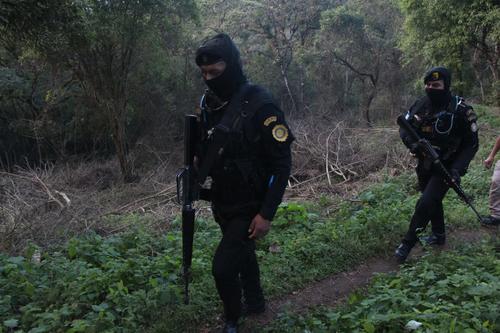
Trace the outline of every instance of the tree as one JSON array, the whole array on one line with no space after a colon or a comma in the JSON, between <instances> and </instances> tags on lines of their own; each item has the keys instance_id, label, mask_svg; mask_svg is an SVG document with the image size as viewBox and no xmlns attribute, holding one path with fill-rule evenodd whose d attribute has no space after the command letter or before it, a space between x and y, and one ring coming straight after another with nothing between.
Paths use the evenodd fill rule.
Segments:
<instances>
[{"instance_id":1,"label":"tree","mask_svg":"<svg viewBox=\"0 0 500 333\"><path fill-rule=\"evenodd\" d=\"M302 109L303 100L296 95L302 96L303 94L299 91L303 89L304 81L300 79L295 89L290 81L290 69L299 50L306 45L315 32L319 30L319 21L321 13L327 6L331 2L319 0L296 1L280 0L263 0L253 2L255 15L253 18L253 22L249 22L247 28L251 31L255 32L257 36L267 41L271 59L278 68L284 86L286 90L293 110L298 111Z\"/></svg>"},{"instance_id":2,"label":"tree","mask_svg":"<svg viewBox=\"0 0 500 333\"><path fill-rule=\"evenodd\" d=\"M193 0L145 0L141 1L127 0L89 0L71 1L67 0L45 1L24 0L14 4L4 0L0 6L13 8L1 19L4 23L2 28L12 36L20 35L51 63L71 71L87 97L93 100L96 108L107 116L112 138L124 180L129 181L135 178L133 167L128 158L128 146L126 133L127 115L130 106L129 101L133 91L129 79L141 63L141 50L153 47L147 43L154 42L166 43L170 31L175 25L171 21L178 23L181 19L193 17L196 9ZM24 16L21 9L35 22L32 26L16 19Z\"/></svg>"},{"instance_id":3,"label":"tree","mask_svg":"<svg viewBox=\"0 0 500 333\"><path fill-rule=\"evenodd\" d=\"M373 123L371 114L373 102L379 94L380 90L389 87L394 79L394 73L399 71L400 66L399 62L400 54L397 49L395 28L399 19L399 14L396 8L386 1L379 0L368 2L356 0L351 0L336 8L323 12L321 22L321 32L318 38L317 48L319 56L325 61L332 60L346 70L346 83L344 87L344 94L348 94L352 88L348 74L361 83L361 89L356 92L362 96L363 112L366 123L369 127ZM383 80L384 86L380 87Z\"/></svg>"},{"instance_id":4,"label":"tree","mask_svg":"<svg viewBox=\"0 0 500 333\"><path fill-rule=\"evenodd\" d=\"M224 31L229 33L241 41L240 46L249 64L257 65L258 69L252 72L260 77L271 78L275 81L276 73L280 79L280 89L284 90L283 98L286 110L297 111L303 109L304 72L296 58L303 48L311 41L314 34L319 28L319 20L321 11L334 1L326 0L312 0L302 1L280 0L234 1L204 0L201 8L206 8L203 16L210 33ZM266 82L268 86L274 86L273 82ZM299 77L293 77L297 72Z\"/></svg>"},{"instance_id":5,"label":"tree","mask_svg":"<svg viewBox=\"0 0 500 333\"><path fill-rule=\"evenodd\" d=\"M459 91L466 88L465 80L468 71L472 68L482 91L487 85L494 96L495 103L500 106L500 2L496 0L454 0L434 1L400 0L400 5L405 16L404 29L404 35L402 46L408 58L412 59L422 57L427 67L438 64L446 65L452 69L457 79L455 85ZM484 75L483 67L490 75Z\"/></svg>"}]
</instances>

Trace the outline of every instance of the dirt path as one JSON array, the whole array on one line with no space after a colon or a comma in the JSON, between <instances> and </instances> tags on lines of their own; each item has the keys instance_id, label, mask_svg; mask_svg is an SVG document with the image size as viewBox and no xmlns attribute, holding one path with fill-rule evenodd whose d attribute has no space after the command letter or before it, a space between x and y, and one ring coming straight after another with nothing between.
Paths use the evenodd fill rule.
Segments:
<instances>
[{"instance_id":1,"label":"dirt path","mask_svg":"<svg viewBox=\"0 0 500 333\"><path fill-rule=\"evenodd\" d=\"M312 283L307 287L303 289L295 291L290 294L271 300L268 304L266 312L257 316L248 317L244 322L240 331L246 333L258 331L258 327L264 326L277 318L278 314L286 311L296 313L305 313L310 309L317 306L324 306L333 307L337 306L345 301L349 294L356 290L367 286L375 274L395 272L399 269L399 265L394 258L373 258L357 267L352 271L340 273ZM439 249L444 250L451 249L464 242L475 243L480 241L490 235L495 237L498 232L498 228L483 228L476 230L458 230L450 233L446 245ZM409 261L414 260L422 256L425 250L420 246L416 246L413 250L408 259ZM215 333L218 330L208 330Z\"/></svg>"}]
</instances>

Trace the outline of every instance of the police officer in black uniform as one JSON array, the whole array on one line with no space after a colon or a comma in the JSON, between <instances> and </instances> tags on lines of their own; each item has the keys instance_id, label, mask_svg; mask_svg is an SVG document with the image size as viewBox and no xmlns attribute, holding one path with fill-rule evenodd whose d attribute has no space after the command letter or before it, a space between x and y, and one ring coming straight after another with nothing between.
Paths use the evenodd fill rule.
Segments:
<instances>
[{"instance_id":1,"label":"police officer in black uniform","mask_svg":"<svg viewBox=\"0 0 500 333\"><path fill-rule=\"evenodd\" d=\"M224 306L225 322L224 332L237 332L237 322L242 313L250 314L265 312L265 302L260 283L260 274L255 252L255 240L265 236L270 228L270 223L282 199L291 170L291 152L290 147L293 137L282 112L266 90L259 86L250 84L243 73L239 52L229 36L225 34L218 34L201 45L196 53L196 60L208 89L201 100L200 129L201 142L197 156L199 174L205 174L211 177L209 199L212 203L213 214L222 231L223 236L214 256L212 270L217 289Z\"/></svg>"},{"instance_id":2,"label":"police officer in black uniform","mask_svg":"<svg viewBox=\"0 0 500 333\"><path fill-rule=\"evenodd\" d=\"M445 67L436 67L429 70L424 77L426 95L415 102L405 116L420 136L428 140L439 154L441 160L454 179L459 183L460 177L465 174L469 164L478 149L478 138L476 116L471 106L467 105L461 97L452 95L450 91L451 75ZM400 135L403 142L418 159L416 171L420 190L422 194L417 203L407 232L401 243L395 252L396 258L401 262L405 260L418 239L418 233L424 230L430 220L432 227L432 235L422 238L427 245L443 245L445 241L445 230L442 200L450 187L439 172L421 150L417 142L413 142L406 131L401 128Z\"/></svg>"}]
</instances>

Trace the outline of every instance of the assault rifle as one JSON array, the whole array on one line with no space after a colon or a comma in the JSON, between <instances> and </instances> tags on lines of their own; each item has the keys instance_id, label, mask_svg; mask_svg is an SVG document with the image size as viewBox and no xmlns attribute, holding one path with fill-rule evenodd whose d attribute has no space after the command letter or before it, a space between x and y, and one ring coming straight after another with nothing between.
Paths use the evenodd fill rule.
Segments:
<instances>
[{"instance_id":1,"label":"assault rifle","mask_svg":"<svg viewBox=\"0 0 500 333\"><path fill-rule=\"evenodd\" d=\"M176 177L177 185L177 196L178 202L182 204L182 272L184 284L184 303L189 304L189 293L188 289L190 276L190 271L192 259L192 252L194 232L195 210L193 207L193 202L198 199L198 184L195 180L194 161L195 151L195 147L197 136L196 127L197 119L197 115L185 115L184 143L184 167L178 172Z\"/></svg>"},{"instance_id":2,"label":"assault rifle","mask_svg":"<svg viewBox=\"0 0 500 333\"><path fill-rule=\"evenodd\" d=\"M423 138L421 138L409 122L404 115L400 115L397 119L397 124L407 132L413 142L418 143L420 148L426 156L430 159L432 163L443 175L445 180L461 199L473 210L477 217L482 224L482 218L478 212L473 205L470 199L465 193L458 182L454 179L446 168L441 161L437 152L427 140Z\"/></svg>"}]
</instances>

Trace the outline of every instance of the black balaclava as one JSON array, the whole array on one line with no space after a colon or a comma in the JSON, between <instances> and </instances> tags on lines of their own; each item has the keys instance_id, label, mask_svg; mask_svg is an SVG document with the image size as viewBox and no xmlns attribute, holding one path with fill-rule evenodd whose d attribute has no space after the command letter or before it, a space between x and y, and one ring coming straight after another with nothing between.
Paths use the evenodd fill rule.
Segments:
<instances>
[{"instance_id":1,"label":"black balaclava","mask_svg":"<svg viewBox=\"0 0 500 333\"><path fill-rule=\"evenodd\" d=\"M431 81L443 80L444 84L444 90L428 88L425 89L427 95L432 104L436 108L442 108L447 106L451 98L450 88L451 80L451 73L446 68L442 67L434 67L429 70L426 74L424 78L424 85Z\"/></svg>"},{"instance_id":2,"label":"black balaclava","mask_svg":"<svg viewBox=\"0 0 500 333\"><path fill-rule=\"evenodd\" d=\"M223 73L219 76L210 80L205 80L205 83L216 96L225 101L229 100L230 98L246 80L245 74L243 74L239 51L231 39L227 34L220 33L204 42L197 50L195 61L198 66L214 64L222 60L226 63L226 67Z\"/></svg>"}]
</instances>

